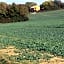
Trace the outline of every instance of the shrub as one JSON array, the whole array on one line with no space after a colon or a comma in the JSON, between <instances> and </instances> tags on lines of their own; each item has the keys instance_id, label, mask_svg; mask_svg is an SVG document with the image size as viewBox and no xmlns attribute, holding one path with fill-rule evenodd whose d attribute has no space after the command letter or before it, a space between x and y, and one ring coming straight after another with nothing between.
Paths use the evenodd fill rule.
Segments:
<instances>
[{"instance_id":1,"label":"shrub","mask_svg":"<svg viewBox=\"0 0 64 64\"><path fill-rule=\"evenodd\" d=\"M40 6L40 7L45 9L46 10L54 10L59 9L58 5L53 1L47 1L43 2Z\"/></svg>"},{"instance_id":2,"label":"shrub","mask_svg":"<svg viewBox=\"0 0 64 64\"><path fill-rule=\"evenodd\" d=\"M4 23L15 22L25 21L29 20L28 16L27 16L29 12L28 13L28 9L27 6L23 4L22 6L22 4L18 4L18 5L14 3L11 4L13 5L10 5L6 4L6 7L4 3L0 3L0 8L1 6L0 11L0 23Z\"/></svg>"}]
</instances>

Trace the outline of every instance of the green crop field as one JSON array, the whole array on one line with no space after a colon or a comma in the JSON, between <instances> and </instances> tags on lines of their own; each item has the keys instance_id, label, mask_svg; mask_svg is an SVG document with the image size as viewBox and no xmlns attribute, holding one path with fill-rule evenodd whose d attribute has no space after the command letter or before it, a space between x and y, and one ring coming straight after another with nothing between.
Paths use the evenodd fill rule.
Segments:
<instances>
[{"instance_id":1,"label":"green crop field","mask_svg":"<svg viewBox=\"0 0 64 64\"><path fill-rule=\"evenodd\" d=\"M57 56L61 56L64 57L64 10L59 10L55 11L43 12L42 13L32 14L29 15L29 21L24 22L10 23L0 24L0 49L4 49L9 46L15 46L16 49L19 49L14 52L19 53L19 55L15 55L13 56L12 54L11 58L9 55L9 58L6 54L5 57L14 62L21 62L19 63L24 62L21 60L31 60L31 61L36 60L38 61L40 59L45 58L49 59L51 57L47 55L48 56L44 57L43 58L42 53L46 52ZM25 63L23 64L27 64L29 63ZM33 64L35 63L36 64L35 61L34 62Z\"/></svg>"}]
</instances>

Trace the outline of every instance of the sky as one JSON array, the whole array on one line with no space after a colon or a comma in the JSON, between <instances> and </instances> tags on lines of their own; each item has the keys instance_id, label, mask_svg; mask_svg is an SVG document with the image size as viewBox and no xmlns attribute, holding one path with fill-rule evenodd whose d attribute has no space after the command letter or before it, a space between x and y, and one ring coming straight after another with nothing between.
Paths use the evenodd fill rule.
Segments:
<instances>
[{"instance_id":1,"label":"sky","mask_svg":"<svg viewBox=\"0 0 64 64\"><path fill-rule=\"evenodd\" d=\"M24 4L26 2L36 2L38 5L45 1L48 1L46 0L0 0L0 2L6 2L10 4L14 2L18 4L19 3ZM62 0L60 1L64 2L64 0Z\"/></svg>"}]
</instances>

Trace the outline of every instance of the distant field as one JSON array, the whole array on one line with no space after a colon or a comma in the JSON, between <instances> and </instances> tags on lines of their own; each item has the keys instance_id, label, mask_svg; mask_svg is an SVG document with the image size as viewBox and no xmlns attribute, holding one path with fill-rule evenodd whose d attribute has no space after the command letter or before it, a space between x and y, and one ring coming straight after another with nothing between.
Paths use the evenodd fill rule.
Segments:
<instances>
[{"instance_id":1,"label":"distant field","mask_svg":"<svg viewBox=\"0 0 64 64\"><path fill-rule=\"evenodd\" d=\"M52 54L56 56L60 56L64 57L64 10L59 10L55 11L43 12L42 13L32 14L29 15L30 20L26 22L9 23L5 24L0 24L0 49L5 49L6 47L13 46L16 48L14 49L19 49L14 52L19 54L17 55L12 55L10 58L10 55L8 60L10 60L14 62L21 62L19 63L24 62L21 60L32 60L30 61L36 60L38 61L40 59L45 59L43 58L47 59L47 61L50 57L51 59L51 56L47 55L44 57L43 57L42 53L46 52ZM4 54L6 58L8 58L7 54Z\"/></svg>"}]
</instances>

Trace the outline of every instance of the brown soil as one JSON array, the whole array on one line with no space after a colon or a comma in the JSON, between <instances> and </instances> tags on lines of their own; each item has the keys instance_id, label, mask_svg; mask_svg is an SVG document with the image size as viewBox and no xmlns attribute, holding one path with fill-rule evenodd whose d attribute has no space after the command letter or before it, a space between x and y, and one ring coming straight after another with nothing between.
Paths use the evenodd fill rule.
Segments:
<instances>
[{"instance_id":1,"label":"brown soil","mask_svg":"<svg viewBox=\"0 0 64 64\"><path fill-rule=\"evenodd\" d=\"M3 54L1 55L5 54L10 56L13 55L18 55L20 53L17 53L13 52L17 49L13 46L9 46L9 47L4 48L6 49L0 49L0 55Z\"/></svg>"},{"instance_id":2,"label":"brown soil","mask_svg":"<svg viewBox=\"0 0 64 64\"><path fill-rule=\"evenodd\" d=\"M63 59L59 57L53 57L55 58L51 58L51 59L47 61L43 60L40 61L40 64L64 64L64 59Z\"/></svg>"},{"instance_id":3,"label":"brown soil","mask_svg":"<svg viewBox=\"0 0 64 64\"><path fill-rule=\"evenodd\" d=\"M64 59L63 59L60 57L54 57L49 60L45 60L41 59L38 64L64 64ZM15 56L13 55L19 55L19 53L14 52L18 50L13 46L8 46L10 47L6 47L5 49L0 49L0 55L4 55L13 56L11 55ZM31 64L31 63L27 63L30 64ZM34 63L32 63L32 64L33 64Z\"/></svg>"}]
</instances>

